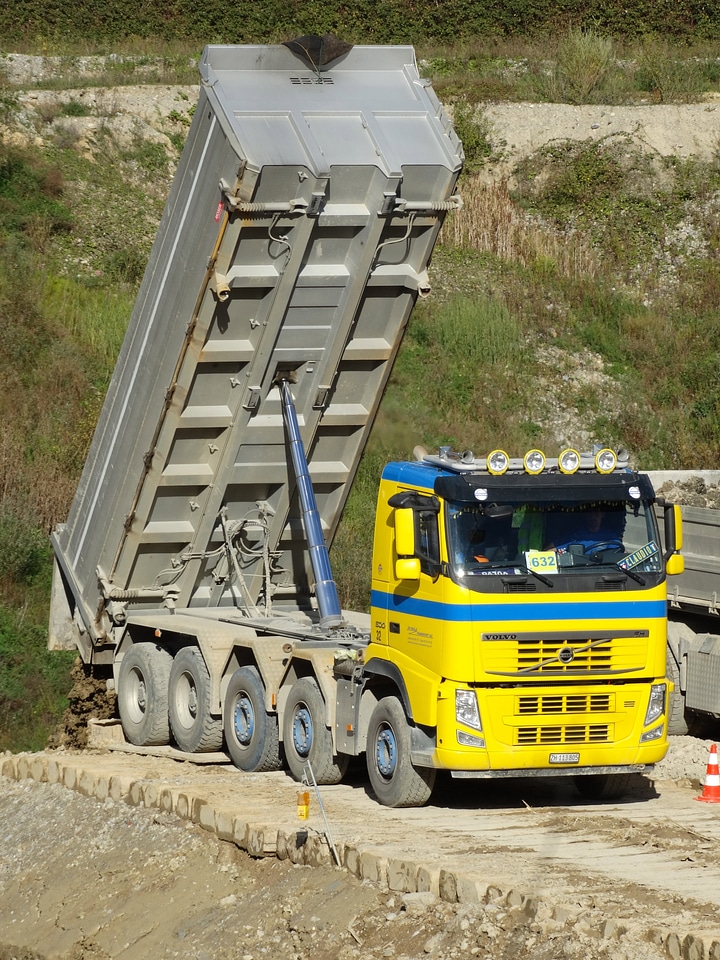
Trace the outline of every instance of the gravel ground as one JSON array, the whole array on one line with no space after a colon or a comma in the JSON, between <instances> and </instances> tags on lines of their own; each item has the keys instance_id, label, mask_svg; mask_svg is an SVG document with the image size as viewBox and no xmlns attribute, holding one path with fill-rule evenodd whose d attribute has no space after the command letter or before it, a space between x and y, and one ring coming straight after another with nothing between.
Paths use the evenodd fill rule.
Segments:
<instances>
[{"instance_id":1,"label":"gravel ground","mask_svg":"<svg viewBox=\"0 0 720 960\"><path fill-rule=\"evenodd\" d=\"M519 875L515 891L492 886L492 868L483 870L490 885L482 903L449 903L432 893L401 893L331 866L302 866L274 858L256 859L177 814L108 798L100 802L56 784L0 777L0 960L83 960L191 958L199 960L361 960L480 957L495 960L557 960L560 956L588 960L661 960L720 960L720 929L698 940L703 926L712 925L713 908L692 907L684 898L667 897L663 931L647 925L656 908L647 892L617 882L600 896L590 875L577 874L570 904L566 888L553 903L544 892L537 902ZM656 767L657 780L673 780L669 793L679 796L678 814L649 831L642 796L636 799L640 820L627 808L607 810L608 817L588 819L592 834L582 824L580 809L544 798L533 814L534 832L545 836L547 856L560 836L569 844L587 844L589 864L601 836L622 860L647 843L649 852L675 849L700 870L717 863L708 831L716 810L706 805L695 805L706 820L688 833L678 821L692 791L677 788L703 779L711 742L682 737L672 739L668 759ZM127 756L122 761L145 777L164 777L173 769L209 786L233 780L232 770L217 778L216 768ZM119 760L117 756L94 751L74 755L86 770ZM402 812L378 811L378 832L406 817ZM267 783L269 797L283 787L278 774L266 781L258 774L249 790ZM481 865L489 850L478 835L474 863ZM667 935L667 921L675 915L680 933ZM493 822L500 811L494 801L485 810ZM427 817L449 816L443 804ZM512 822L514 802L506 794L507 814ZM420 844L423 827L410 827ZM415 811L414 819L420 823L427 812Z\"/></svg>"}]
</instances>

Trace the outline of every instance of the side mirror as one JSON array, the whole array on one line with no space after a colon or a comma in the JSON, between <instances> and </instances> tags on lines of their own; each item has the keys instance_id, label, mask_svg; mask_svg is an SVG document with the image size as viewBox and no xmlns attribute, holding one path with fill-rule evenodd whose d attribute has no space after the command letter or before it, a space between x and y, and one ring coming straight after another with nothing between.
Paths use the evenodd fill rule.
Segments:
<instances>
[{"instance_id":1,"label":"side mirror","mask_svg":"<svg viewBox=\"0 0 720 960\"><path fill-rule=\"evenodd\" d=\"M396 553L398 557L413 557L415 553L415 520L414 511L410 508L397 508L394 515L395 529L395 543Z\"/></svg>"},{"instance_id":2,"label":"side mirror","mask_svg":"<svg viewBox=\"0 0 720 960\"><path fill-rule=\"evenodd\" d=\"M415 558L415 517L413 508L396 508L394 516L395 526L395 546L397 557L395 568L395 574L398 580L419 580L421 570L419 558Z\"/></svg>"},{"instance_id":3,"label":"side mirror","mask_svg":"<svg viewBox=\"0 0 720 960\"><path fill-rule=\"evenodd\" d=\"M420 559L416 558L405 558L396 560L395 569L395 574L398 580L419 580L421 571Z\"/></svg>"},{"instance_id":4,"label":"side mirror","mask_svg":"<svg viewBox=\"0 0 720 960\"><path fill-rule=\"evenodd\" d=\"M666 504L664 511L665 543L665 566L667 575L678 575L684 572L684 559L679 552L683 544L682 516L680 504Z\"/></svg>"}]
</instances>

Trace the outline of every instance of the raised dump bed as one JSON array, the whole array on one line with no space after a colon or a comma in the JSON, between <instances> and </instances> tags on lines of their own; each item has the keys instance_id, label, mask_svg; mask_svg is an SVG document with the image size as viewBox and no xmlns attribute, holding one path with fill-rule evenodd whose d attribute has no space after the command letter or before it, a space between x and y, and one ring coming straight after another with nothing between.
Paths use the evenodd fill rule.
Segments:
<instances>
[{"instance_id":1,"label":"raised dump bed","mask_svg":"<svg viewBox=\"0 0 720 960\"><path fill-rule=\"evenodd\" d=\"M458 205L453 193L462 158L461 146L432 90L419 76L411 47L355 47L316 70L286 46L207 46L201 60L202 87L194 118L69 519L52 537L57 558L50 645L79 647L84 658L110 656L114 632L128 616L163 609L238 607L251 612L311 607L315 580L304 540L295 479L290 472L279 382L290 384L326 543L331 543L413 304L430 289L426 267L446 211Z\"/></svg>"}]
</instances>

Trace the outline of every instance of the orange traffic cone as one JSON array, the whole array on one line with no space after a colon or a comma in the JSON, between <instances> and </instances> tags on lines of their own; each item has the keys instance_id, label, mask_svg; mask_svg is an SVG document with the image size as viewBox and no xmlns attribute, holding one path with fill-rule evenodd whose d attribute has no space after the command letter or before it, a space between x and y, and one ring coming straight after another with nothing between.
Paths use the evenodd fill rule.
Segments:
<instances>
[{"instance_id":1,"label":"orange traffic cone","mask_svg":"<svg viewBox=\"0 0 720 960\"><path fill-rule=\"evenodd\" d=\"M705 783L702 794L695 799L705 802L714 803L720 803L720 773L718 765L717 745L713 744L710 750L710 754L708 762Z\"/></svg>"}]
</instances>

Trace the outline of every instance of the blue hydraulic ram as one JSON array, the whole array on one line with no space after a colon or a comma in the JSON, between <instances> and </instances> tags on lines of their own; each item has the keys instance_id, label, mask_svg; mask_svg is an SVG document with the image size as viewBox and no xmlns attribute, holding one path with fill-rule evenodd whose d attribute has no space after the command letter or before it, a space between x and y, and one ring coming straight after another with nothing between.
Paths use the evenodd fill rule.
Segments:
<instances>
[{"instance_id":1,"label":"blue hydraulic ram","mask_svg":"<svg viewBox=\"0 0 720 960\"><path fill-rule=\"evenodd\" d=\"M316 596L320 613L320 627L325 628L344 626L336 585L332 575L328 552L323 533L305 451L301 436L293 399L288 379L279 379L278 384L281 395L284 420L289 440L291 457L295 473L303 520L315 582Z\"/></svg>"}]
</instances>

